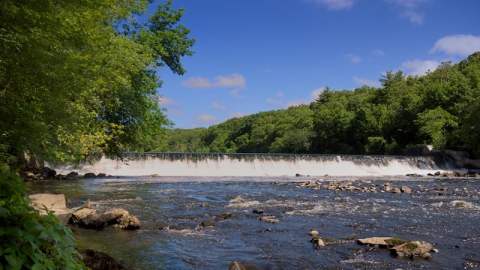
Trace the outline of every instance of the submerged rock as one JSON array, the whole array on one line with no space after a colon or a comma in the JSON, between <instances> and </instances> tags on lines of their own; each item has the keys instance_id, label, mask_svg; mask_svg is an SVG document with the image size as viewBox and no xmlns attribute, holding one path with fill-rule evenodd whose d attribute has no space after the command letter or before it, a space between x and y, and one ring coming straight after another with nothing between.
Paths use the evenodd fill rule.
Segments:
<instances>
[{"instance_id":1,"label":"submerged rock","mask_svg":"<svg viewBox=\"0 0 480 270\"><path fill-rule=\"evenodd\" d=\"M126 268L109 255L105 253L89 249L87 249L80 252L82 259L84 263L89 269L94 270L122 270L126 269Z\"/></svg>"}]
</instances>

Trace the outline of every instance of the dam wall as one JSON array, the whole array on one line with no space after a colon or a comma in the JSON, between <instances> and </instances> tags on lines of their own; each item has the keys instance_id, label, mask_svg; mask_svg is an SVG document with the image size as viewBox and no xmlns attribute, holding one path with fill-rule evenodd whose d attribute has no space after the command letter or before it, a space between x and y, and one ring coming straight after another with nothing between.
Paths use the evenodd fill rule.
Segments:
<instances>
[{"instance_id":1,"label":"dam wall","mask_svg":"<svg viewBox=\"0 0 480 270\"><path fill-rule=\"evenodd\" d=\"M103 158L91 163L85 163L74 166L56 166L57 172L64 174L75 170L81 174L90 172L98 174L103 173L116 176L147 176L151 175L162 176L255 176L261 177L278 176L294 176L298 174L312 176L396 176L408 174L423 174L452 169L448 163L434 156L377 156L355 155L318 155L296 154L234 154L212 153L126 153L123 158Z\"/></svg>"}]
</instances>

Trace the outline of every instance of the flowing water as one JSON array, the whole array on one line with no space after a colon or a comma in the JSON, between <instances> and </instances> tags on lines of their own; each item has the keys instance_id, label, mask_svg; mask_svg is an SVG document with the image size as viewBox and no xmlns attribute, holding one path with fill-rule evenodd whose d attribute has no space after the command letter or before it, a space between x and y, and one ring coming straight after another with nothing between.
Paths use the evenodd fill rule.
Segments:
<instances>
[{"instance_id":1,"label":"flowing water","mask_svg":"<svg viewBox=\"0 0 480 270\"><path fill-rule=\"evenodd\" d=\"M255 265L259 269L474 269L469 267L480 267L480 181L473 179L393 178L363 178L352 183L381 189L387 180L394 186L406 185L414 189L412 194L375 193L354 191L335 191L323 189L316 190L298 186L298 178L207 177L124 177L120 178L90 179L36 183L29 186L31 192L65 193L70 207L78 206L89 200L98 208L122 207L128 210L142 221L142 228L137 231L122 231L111 229L96 231L73 228L80 246L106 252L134 269L227 269L230 262L236 260ZM406 239L432 242L440 252L434 254L431 260L414 260L394 258L386 250L370 248L348 241L316 249L311 245L308 233L311 228L317 229L322 237L340 240L377 236L395 236ZM232 213L230 218L216 222L214 227L199 228L201 222L223 213ZM253 209L263 210L264 214L273 215L280 220L278 224L273 224L260 221L257 214L252 213ZM169 224L170 229L159 229Z\"/></svg>"},{"instance_id":2,"label":"flowing water","mask_svg":"<svg viewBox=\"0 0 480 270\"><path fill-rule=\"evenodd\" d=\"M164 176L269 176L293 176L297 174L316 176L328 175L333 176L377 176L381 175L385 176L402 175L406 173L427 174L444 169L451 169L450 163L442 157L436 156L376 156L354 155L310 155L288 154L248 154L174 153L131 153L125 155L125 159L115 159L103 158L92 163L82 164L76 167L68 166L54 168L59 172L65 174L75 170L83 174L88 172L127 176L151 175Z\"/></svg>"}]
</instances>

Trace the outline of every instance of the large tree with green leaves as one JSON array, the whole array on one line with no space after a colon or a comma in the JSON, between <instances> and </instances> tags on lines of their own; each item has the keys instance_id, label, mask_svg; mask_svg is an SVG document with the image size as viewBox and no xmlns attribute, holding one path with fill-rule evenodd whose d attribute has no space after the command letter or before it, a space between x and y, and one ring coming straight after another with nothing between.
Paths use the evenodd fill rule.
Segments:
<instances>
[{"instance_id":1,"label":"large tree with green leaves","mask_svg":"<svg viewBox=\"0 0 480 270\"><path fill-rule=\"evenodd\" d=\"M129 0L29 1L5 0L0 3L0 142L2 150L12 156L21 158L25 154L44 160L55 161L72 161L105 154L118 154L126 150L150 150L155 148L169 122L158 105L156 89L161 85L156 73L157 67L168 66L174 73L183 74L182 57L190 54L193 40L189 38L189 30L179 24L183 11L173 9L171 1L160 5L148 22L141 24L135 19L148 7L148 0Z\"/></svg>"}]
</instances>

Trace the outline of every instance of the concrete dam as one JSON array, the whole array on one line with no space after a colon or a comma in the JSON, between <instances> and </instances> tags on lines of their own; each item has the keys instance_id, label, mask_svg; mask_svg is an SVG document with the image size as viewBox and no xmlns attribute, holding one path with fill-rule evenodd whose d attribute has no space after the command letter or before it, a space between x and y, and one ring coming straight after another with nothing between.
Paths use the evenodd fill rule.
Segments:
<instances>
[{"instance_id":1,"label":"concrete dam","mask_svg":"<svg viewBox=\"0 0 480 270\"><path fill-rule=\"evenodd\" d=\"M220 153L126 153L123 158L105 158L89 163L85 163L74 166L59 166L55 168L59 173L65 173L76 171L82 174L87 173L103 173L116 176L210 176L214 177L227 176L237 177L242 176L267 177L278 176L295 176L296 174L314 176L398 176L408 174L426 174L453 168L446 161L436 156L391 156L349 155L287 154L265 154L243 153L230 154Z\"/></svg>"}]
</instances>

